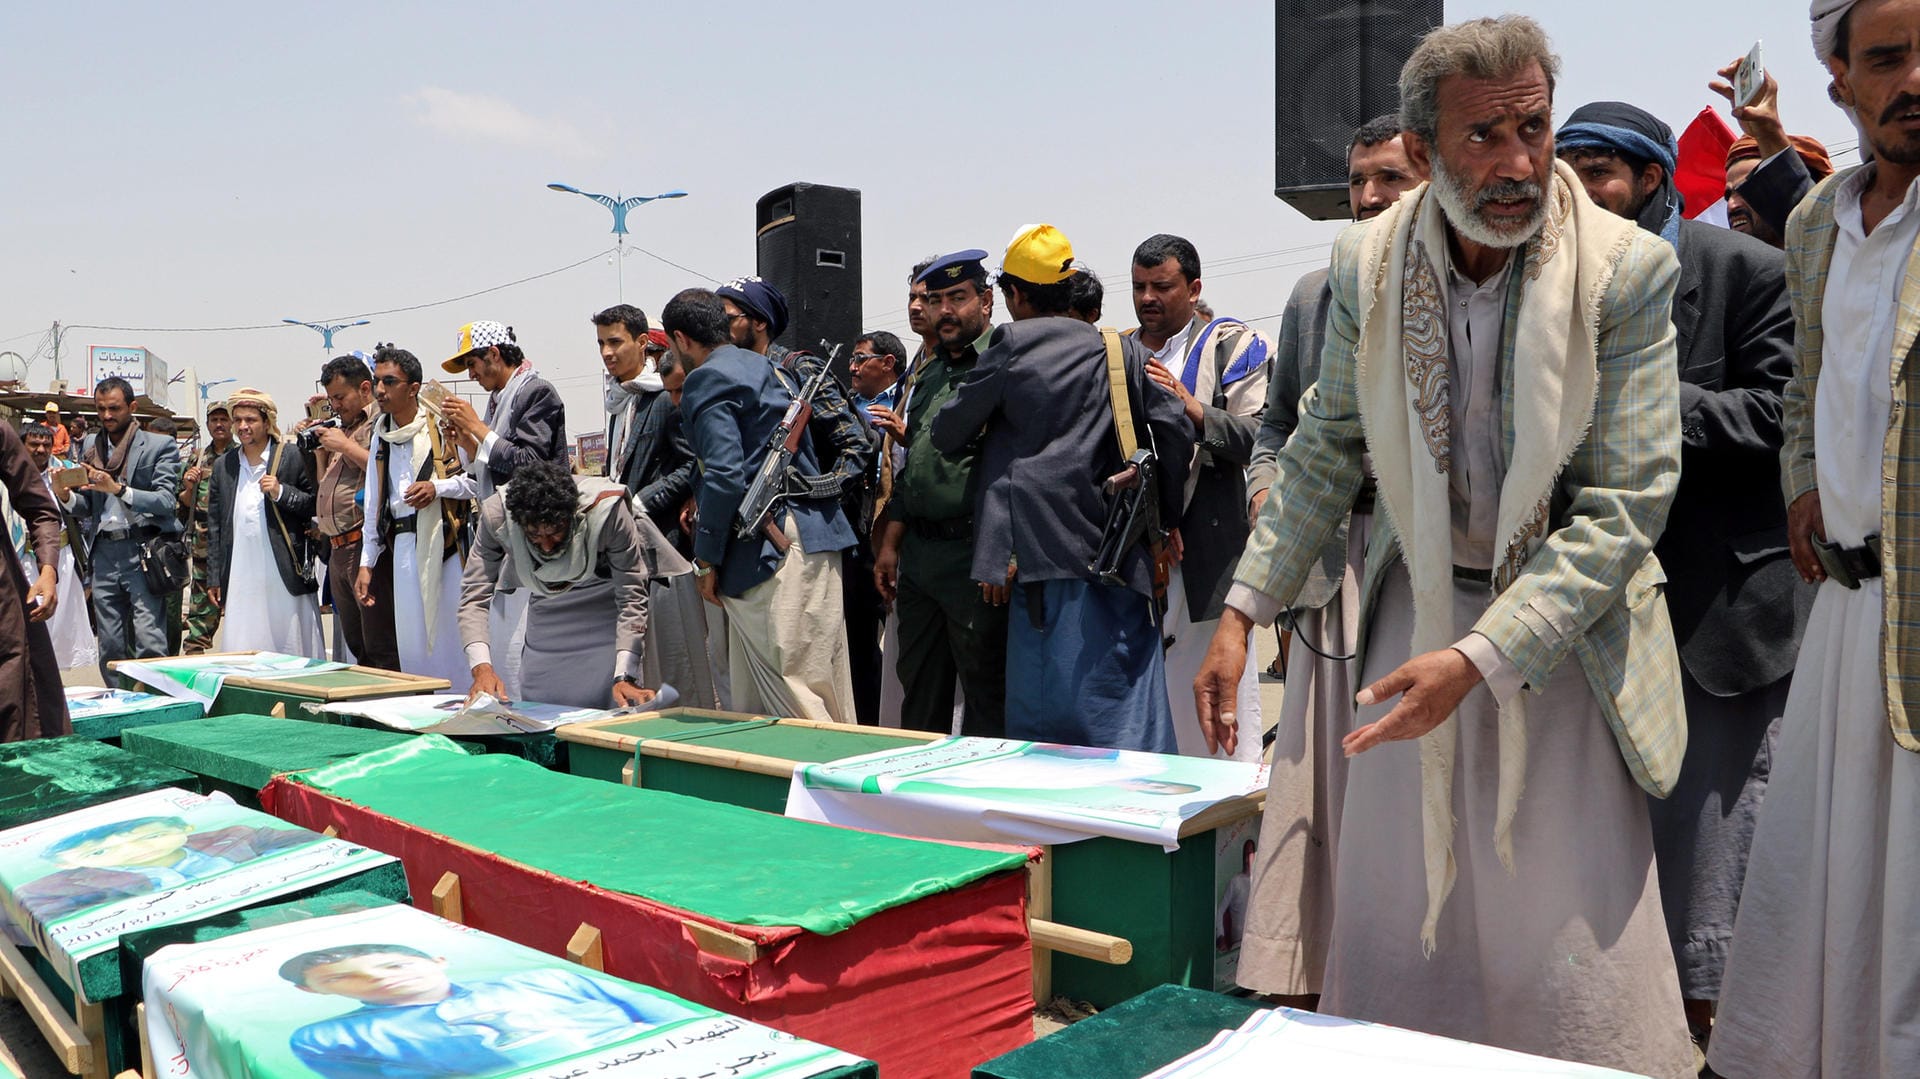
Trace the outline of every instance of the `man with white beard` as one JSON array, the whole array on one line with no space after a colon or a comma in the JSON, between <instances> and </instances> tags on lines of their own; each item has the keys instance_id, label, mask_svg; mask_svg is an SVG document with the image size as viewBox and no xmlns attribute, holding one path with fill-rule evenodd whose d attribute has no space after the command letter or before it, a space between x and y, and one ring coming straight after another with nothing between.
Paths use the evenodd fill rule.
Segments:
<instances>
[{"instance_id":1,"label":"man with white beard","mask_svg":"<svg viewBox=\"0 0 1920 1079\"><path fill-rule=\"evenodd\" d=\"M1433 178L1371 223L1343 232L1333 252L1331 304L1318 382L1308 390L1195 688L1202 729L1231 746L1249 626L1270 622L1293 597L1354 502L1370 455L1380 503L1363 575L1357 725L1343 743L1350 757L1321 1011L1670 1079L1696 1071L1656 885L1646 791L1664 797L1676 779L1685 741L1677 662L1652 548L1677 484L1680 434L1671 305L1678 264L1669 244L1594 205L1554 152L1551 100L1558 61L1537 22L1513 15L1440 27L1421 41L1400 74L1402 136L1413 165Z\"/></svg>"}]
</instances>

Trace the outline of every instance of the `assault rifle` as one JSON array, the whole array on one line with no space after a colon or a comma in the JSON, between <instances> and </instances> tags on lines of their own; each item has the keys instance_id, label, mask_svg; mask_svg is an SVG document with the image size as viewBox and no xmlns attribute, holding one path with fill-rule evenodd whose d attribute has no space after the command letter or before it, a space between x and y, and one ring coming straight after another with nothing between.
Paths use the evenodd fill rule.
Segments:
<instances>
[{"instance_id":1,"label":"assault rifle","mask_svg":"<svg viewBox=\"0 0 1920 1079\"><path fill-rule=\"evenodd\" d=\"M1149 449L1135 450L1120 472L1109 477L1102 486L1108 500L1107 515L1099 545L1089 569L1102 583L1125 585L1124 571L1127 554L1144 538L1157 549L1163 538L1158 519L1159 510L1157 494L1158 474L1156 455Z\"/></svg>"},{"instance_id":2,"label":"assault rifle","mask_svg":"<svg viewBox=\"0 0 1920 1079\"><path fill-rule=\"evenodd\" d=\"M829 375L829 368L823 365L802 387L769 437L761 465L736 514L735 535L742 539L750 539L757 533L764 533L782 555L788 550L790 543L783 529L773 516L774 507L787 493L788 469L811 416L813 399Z\"/></svg>"}]
</instances>

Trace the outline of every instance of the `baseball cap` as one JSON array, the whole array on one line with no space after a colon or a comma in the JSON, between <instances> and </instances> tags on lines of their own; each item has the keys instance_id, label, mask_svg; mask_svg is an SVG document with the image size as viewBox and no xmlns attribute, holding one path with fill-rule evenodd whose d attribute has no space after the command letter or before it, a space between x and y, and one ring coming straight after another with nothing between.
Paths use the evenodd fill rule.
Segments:
<instances>
[{"instance_id":1,"label":"baseball cap","mask_svg":"<svg viewBox=\"0 0 1920 1079\"><path fill-rule=\"evenodd\" d=\"M1015 233L1006 251L1001 268L1001 273L1039 285L1054 284L1065 280L1074 272L1072 247L1065 235L1052 225L1043 223L1023 226Z\"/></svg>"},{"instance_id":2,"label":"baseball cap","mask_svg":"<svg viewBox=\"0 0 1920 1079\"><path fill-rule=\"evenodd\" d=\"M514 336L511 328L497 321L484 320L469 323L459 328L456 353L441 365L447 373L458 374L465 371L466 366L462 361L464 357L475 351L498 345L514 343Z\"/></svg>"}]
</instances>

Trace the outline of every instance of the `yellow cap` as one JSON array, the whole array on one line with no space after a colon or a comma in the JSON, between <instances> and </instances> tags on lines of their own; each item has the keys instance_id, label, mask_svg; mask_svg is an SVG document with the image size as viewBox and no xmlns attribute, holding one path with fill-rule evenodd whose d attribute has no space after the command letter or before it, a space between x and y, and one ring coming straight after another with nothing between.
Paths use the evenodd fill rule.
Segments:
<instances>
[{"instance_id":1,"label":"yellow cap","mask_svg":"<svg viewBox=\"0 0 1920 1079\"><path fill-rule=\"evenodd\" d=\"M1050 224L1025 225L1017 231L1007 248L1000 272L1028 282L1043 285L1061 282L1073 273L1073 251L1070 243L1063 233Z\"/></svg>"}]
</instances>

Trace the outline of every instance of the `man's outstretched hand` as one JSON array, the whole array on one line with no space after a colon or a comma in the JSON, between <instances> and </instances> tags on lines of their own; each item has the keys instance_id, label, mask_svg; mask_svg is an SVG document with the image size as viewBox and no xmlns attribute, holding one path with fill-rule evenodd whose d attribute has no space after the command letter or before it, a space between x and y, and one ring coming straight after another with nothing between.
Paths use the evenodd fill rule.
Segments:
<instances>
[{"instance_id":1,"label":"man's outstretched hand","mask_svg":"<svg viewBox=\"0 0 1920 1079\"><path fill-rule=\"evenodd\" d=\"M1226 607L1193 684L1198 721L1209 751L1232 755L1237 747L1237 690L1247 662L1247 639L1254 622L1246 614L1232 607Z\"/></svg>"},{"instance_id":2,"label":"man's outstretched hand","mask_svg":"<svg viewBox=\"0 0 1920 1079\"><path fill-rule=\"evenodd\" d=\"M1351 757L1391 741L1416 739L1430 732L1454 712L1467 693L1483 679L1479 671L1465 654L1452 647L1416 656L1358 693L1357 703L1366 707L1383 702L1397 695L1401 698L1385 716L1346 735L1342 744L1346 756Z\"/></svg>"}]
</instances>

